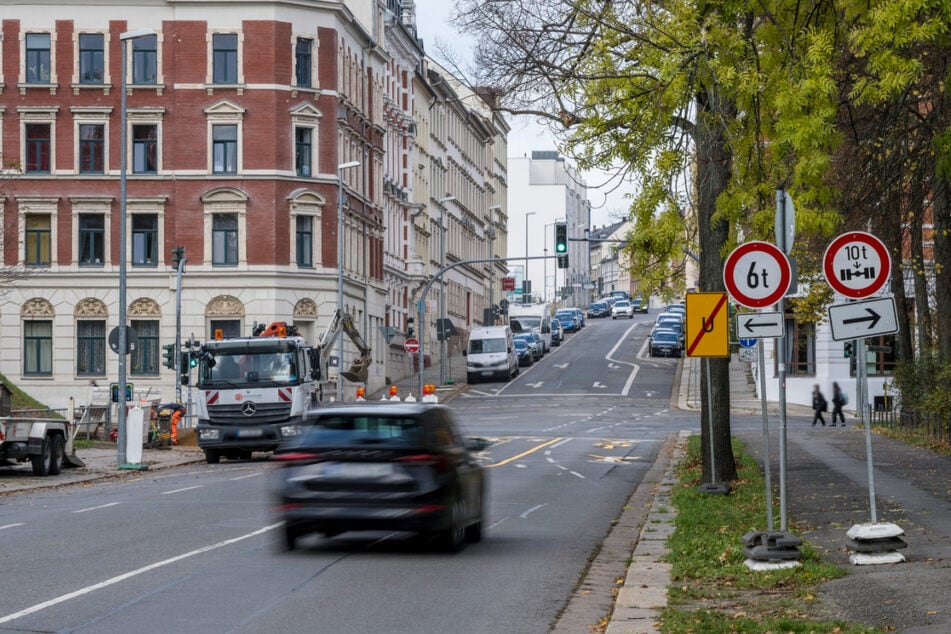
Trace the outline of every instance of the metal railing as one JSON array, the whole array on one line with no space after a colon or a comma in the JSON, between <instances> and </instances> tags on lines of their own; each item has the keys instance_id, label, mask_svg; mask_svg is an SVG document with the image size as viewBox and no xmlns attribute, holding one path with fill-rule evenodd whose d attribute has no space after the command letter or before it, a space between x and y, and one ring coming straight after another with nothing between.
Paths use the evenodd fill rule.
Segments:
<instances>
[{"instance_id":1,"label":"metal railing","mask_svg":"<svg viewBox=\"0 0 951 634\"><path fill-rule=\"evenodd\" d=\"M890 410L892 409L878 410L870 407L866 413L871 424L907 432L912 432L936 441L945 442L951 442L951 413L943 413L939 414Z\"/></svg>"}]
</instances>

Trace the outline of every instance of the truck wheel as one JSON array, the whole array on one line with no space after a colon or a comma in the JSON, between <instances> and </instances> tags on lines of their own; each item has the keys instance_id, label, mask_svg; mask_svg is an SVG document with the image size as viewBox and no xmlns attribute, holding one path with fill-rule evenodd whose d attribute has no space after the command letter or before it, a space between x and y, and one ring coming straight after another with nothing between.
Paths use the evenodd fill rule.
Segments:
<instances>
[{"instance_id":1,"label":"truck wheel","mask_svg":"<svg viewBox=\"0 0 951 634\"><path fill-rule=\"evenodd\" d=\"M64 461L65 443L63 436L57 434L52 437L51 444L51 453L49 467L49 475L57 475L61 473Z\"/></svg>"},{"instance_id":2,"label":"truck wheel","mask_svg":"<svg viewBox=\"0 0 951 634\"><path fill-rule=\"evenodd\" d=\"M207 464L218 464L221 458L220 454L217 450L213 449L205 449L204 451Z\"/></svg>"},{"instance_id":3,"label":"truck wheel","mask_svg":"<svg viewBox=\"0 0 951 634\"><path fill-rule=\"evenodd\" d=\"M44 477L50 475L51 451L50 440L48 436L43 438L41 452L39 455L31 455L32 470L34 475Z\"/></svg>"}]
</instances>

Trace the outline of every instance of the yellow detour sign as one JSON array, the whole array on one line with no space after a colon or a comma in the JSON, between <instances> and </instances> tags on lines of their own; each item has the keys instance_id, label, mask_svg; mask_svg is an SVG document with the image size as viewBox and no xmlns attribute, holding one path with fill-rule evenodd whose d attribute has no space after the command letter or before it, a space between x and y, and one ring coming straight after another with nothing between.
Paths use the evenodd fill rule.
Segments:
<instances>
[{"instance_id":1,"label":"yellow detour sign","mask_svg":"<svg viewBox=\"0 0 951 634\"><path fill-rule=\"evenodd\" d=\"M729 357L729 312L727 304L727 293L709 292L686 293L685 351L687 356L698 357Z\"/></svg>"}]
</instances>

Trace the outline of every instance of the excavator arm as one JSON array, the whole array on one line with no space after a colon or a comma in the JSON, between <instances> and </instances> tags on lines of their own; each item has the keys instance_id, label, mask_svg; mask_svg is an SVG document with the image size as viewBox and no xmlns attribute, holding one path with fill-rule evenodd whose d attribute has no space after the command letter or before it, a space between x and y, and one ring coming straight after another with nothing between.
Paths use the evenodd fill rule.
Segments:
<instances>
[{"instance_id":1,"label":"excavator arm","mask_svg":"<svg viewBox=\"0 0 951 634\"><path fill-rule=\"evenodd\" d=\"M353 382L366 382L368 375L368 370L372 361L371 350L360 335L348 313L335 310L328 327L319 340L321 376L327 377L327 363L335 341L342 330L358 349L360 356L353 361L349 370L341 372L344 377Z\"/></svg>"}]
</instances>

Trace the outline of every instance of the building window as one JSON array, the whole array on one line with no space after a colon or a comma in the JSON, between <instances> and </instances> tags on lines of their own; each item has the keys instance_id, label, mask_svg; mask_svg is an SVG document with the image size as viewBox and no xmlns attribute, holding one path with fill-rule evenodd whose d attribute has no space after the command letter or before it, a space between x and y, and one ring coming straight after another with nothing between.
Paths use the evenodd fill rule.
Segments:
<instances>
[{"instance_id":1,"label":"building window","mask_svg":"<svg viewBox=\"0 0 951 634\"><path fill-rule=\"evenodd\" d=\"M30 266L49 266L51 262L51 216L43 214L30 214L26 216L25 229L25 239L26 243L25 256L25 265Z\"/></svg>"},{"instance_id":2,"label":"building window","mask_svg":"<svg viewBox=\"0 0 951 634\"><path fill-rule=\"evenodd\" d=\"M51 126L47 124L25 124L25 148L26 152L25 171L29 173L50 173L51 167Z\"/></svg>"},{"instance_id":3,"label":"building window","mask_svg":"<svg viewBox=\"0 0 951 634\"><path fill-rule=\"evenodd\" d=\"M86 375L100 376L105 374L105 348L106 344L105 327L105 320L84 320L77 322L77 374L81 376Z\"/></svg>"},{"instance_id":4,"label":"building window","mask_svg":"<svg viewBox=\"0 0 951 634\"><path fill-rule=\"evenodd\" d=\"M800 323L794 318L787 315L785 322L785 336L777 341L784 355L787 375L792 376L815 376L816 371L815 338L815 325L810 323Z\"/></svg>"},{"instance_id":5,"label":"building window","mask_svg":"<svg viewBox=\"0 0 951 634\"><path fill-rule=\"evenodd\" d=\"M105 126L100 124L84 124L79 126L79 141L80 173L91 174L104 174L104 135Z\"/></svg>"},{"instance_id":6,"label":"building window","mask_svg":"<svg viewBox=\"0 0 951 634\"><path fill-rule=\"evenodd\" d=\"M149 35L132 39L132 84L157 84L157 35Z\"/></svg>"},{"instance_id":7,"label":"building window","mask_svg":"<svg viewBox=\"0 0 951 634\"><path fill-rule=\"evenodd\" d=\"M102 266L104 261L104 216L100 214L79 214L79 245L78 260L80 265L89 266Z\"/></svg>"},{"instance_id":8,"label":"building window","mask_svg":"<svg viewBox=\"0 0 951 634\"><path fill-rule=\"evenodd\" d=\"M46 33L27 33L25 37L26 69L26 83L51 83L51 64L50 35Z\"/></svg>"},{"instance_id":9,"label":"building window","mask_svg":"<svg viewBox=\"0 0 951 634\"><path fill-rule=\"evenodd\" d=\"M140 266L156 266L158 262L158 216L154 214L133 214L132 219L132 240L131 244L132 254L132 264Z\"/></svg>"},{"instance_id":10,"label":"building window","mask_svg":"<svg viewBox=\"0 0 951 634\"><path fill-rule=\"evenodd\" d=\"M158 172L158 132L157 125L133 125L132 130L132 172L138 174L153 174Z\"/></svg>"},{"instance_id":11,"label":"building window","mask_svg":"<svg viewBox=\"0 0 951 634\"><path fill-rule=\"evenodd\" d=\"M313 216L300 215L296 217L296 244L297 266L304 268L313 268Z\"/></svg>"},{"instance_id":12,"label":"building window","mask_svg":"<svg viewBox=\"0 0 951 634\"><path fill-rule=\"evenodd\" d=\"M212 339L216 337L216 331L220 330L224 338L236 338L241 336L241 322L237 319L214 319L209 322L210 332L207 338Z\"/></svg>"},{"instance_id":13,"label":"building window","mask_svg":"<svg viewBox=\"0 0 951 634\"><path fill-rule=\"evenodd\" d=\"M238 34L214 34L212 43L213 49L213 84L235 84L238 80Z\"/></svg>"},{"instance_id":14,"label":"building window","mask_svg":"<svg viewBox=\"0 0 951 634\"><path fill-rule=\"evenodd\" d=\"M312 54L313 40L305 38L297 38L295 49L295 59L296 85L299 87L306 87L308 88L312 86Z\"/></svg>"},{"instance_id":15,"label":"building window","mask_svg":"<svg viewBox=\"0 0 951 634\"><path fill-rule=\"evenodd\" d=\"M79 34L79 82L85 84L102 84L104 80L104 34L92 33Z\"/></svg>"},{"instance_id":16,"label":"building window","mask_svg":"<svg viewBox=\"0 0 951 634\"><path fill-rule=\"evenodd\" d=\"M238 142L238 125L212 125L213 161L213 174L237 174Z\"/></svg>"},{"instance_id":17,"label":"building window","mask_svg":"<svg viewBox=\"0 0 951 634\"><path fill-rule=\"evenodd\" d=\"M160 363L159 340L159 320L131 320L131 326L136 332L138 339L138 345L130 354L131 365L130 373L134 375L158 375Z\"/></svg>"},{"instance_id":18,"label":"building window","mask_svg":"<svg viewBox=\"0 0 951 634\"><path fill-rule=\"evenodd\" d=\"M895 335L882 335L876 337L866 338L865 343L865 352L866 372L867 376L874 376L893 375L896 363L896 342ZM850 360L850 376L856 376L856 357L852 356ZM851 348L854 350L854 343Z\"/></svg>"},{"instance_id":19,"label":"building window","mask_svg":"<svg viewBox=\"0 0 951 634\"><path fill-rule=\"evenodd\" d=\"M47 376L52 375L52 321L42 320L24 321L24 375L33 376Z\"/></svg>"},{"instance_id":20,"label":"building window","mask_svg":"<svg viewBox=\"0 0 951 634\"><path fill-rule=\"evenodd\" d=\"M213 219L212 252L212 264L217 265L225 265L232 266L238 264L238 217L234 214L214 214Z\"/></svg>"},{"instance_id":21,"label":"building window","mask_svg":"<svg viewBox=\"0 0 951 634\"><path fill-rule=\"evenodd\" d=\"M298 176L309 177L312 175L312 129L308 128L298 127L295 130L295 161L296 173Z\"/></svg>"}]
</instances>

